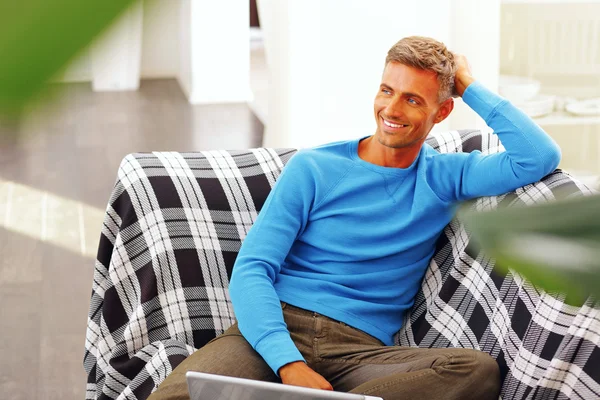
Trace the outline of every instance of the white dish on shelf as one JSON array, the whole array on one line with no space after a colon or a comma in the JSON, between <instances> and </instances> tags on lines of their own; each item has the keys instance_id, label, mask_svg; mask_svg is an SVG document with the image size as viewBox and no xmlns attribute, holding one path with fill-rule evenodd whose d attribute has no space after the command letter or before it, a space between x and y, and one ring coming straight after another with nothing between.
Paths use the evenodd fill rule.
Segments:
<instances>
[{"instance_id":1,"label":"white dish on shelf","mask_svg":"<svg viewBox=\"0 0 600 400\"><path fill-rule=\"evenodd\" d=\"M554 109L555 100L555 96L545 95L538 95L534 97L534 98L518 102L514 102L514 105L520 109L526 114L531 117L538 117L546 115L552 113Z\"/></svg>"},{"instance_id":2,"label":"white dish on shelf","mask_svg":"<svg viewBox=\"0 0 600 400\"><path fill-rule=\"evenodd\" d=\"M539 93L541 82L531 78L521 76L509 75L500 75L499 80L499 93L508 100L514 103L520 103L532 99Z\"/></svg>"},{"instance_id":3,"label":"white dish on shelf","mask_svg":"<svg viewBox=\"0 0 600 400\"><path fill-rule=\"evenodd\" d=\"M565 106L566 111L573 114L583 116L596 116L600 115L600 98L591 99L570 103Z\"/></svg>"},{"instance_id":4,"label":"white dish on shelf","mask_svg":"<svg viewBox=\"0 0 600 400\"><path fill-rule=\"evenodd\" d=\"M555 103L555 111L559 112L563 112L566 111L566 106L570 104L578 101L577 99L572 97L566 96L556 96Z\"/></svg>"}]
</instances>

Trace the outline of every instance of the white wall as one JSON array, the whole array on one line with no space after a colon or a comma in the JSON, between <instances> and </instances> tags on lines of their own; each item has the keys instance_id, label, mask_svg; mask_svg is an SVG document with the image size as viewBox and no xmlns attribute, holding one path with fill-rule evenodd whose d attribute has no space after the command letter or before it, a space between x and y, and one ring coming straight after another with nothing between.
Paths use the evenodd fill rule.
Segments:
<instances>
[{"instance_id":1,"label":"white wall","mask_svg":"<svg viewBox=\"0 0 600 400\"><path fill-rule=\"evenodd\" d=\"M177 78L190 103L195 104L230 103L247 102L253 100L249 82L250 60L249 0L146 0L135 8L139 11L126 13L97 40L58 80L69 81L92 81L95 90L129 90L138 88L139 78Z\"/></svg>"},{"instance_id":2,"label":"white wall","mask_svg":"<svg viewBox=\"0 0 600 400\"><path fill-rule=\"evenodd\" d=\"M141 75L144 78L170 78L175 77L179 74L180 68L180 52L179 45L182 38L180 32L181 19L180 12L181 7L191 0L145 0L144 4L142 44Z\"/></svg>"},{"instance_id":3,"label":"white wall","mask_svg":"<svg viewBox=\"0 0 600 400\"><path fill-rule=\"evenodd\" d=\"M308 0L302 1L286 0L259 0L258 4L264 35L266 56L271 73L269 115L264 145L275 147L305 147L338 140L356 138L373 134L375 128L373 104L383 70L387 50L400 38L411 35L423 35L432 36L446 42L450 39L450 5L448 1L430 0L415 2L402 2L395 0L381 0L374 2L359 0Z\"/></svg>"},{"instance_id":4,"label":"white wall","mask_svg":"<svg viewBox=\"0 0 600 400\"><path fill-rule=\"evenodd\" d=\"M139 89L140 79L141 47L143 8L141 3L136 3L120 16L114 23L91 48L92 86L95 91L112 91L135 90Z\"/></svg>"},{"instance_id":5,"label":"white wall","mask_svg":"<svg viewBox=\"0 0 600 400\"><path fill-rule=\"evenodd\" d=\"M450 39L447 44L452 51L466 55L471 65L474 76L487 87L497 92L500 64L500 16L501 4L500 0L452 0L450 10ZM487 126L483 120L460 99L455 99L455 107L445 126L437 128L433 131L441 131L445 129L467 129L476 128L481 129Z\"/></svg>"},{"instance_id":6,"label":"white wall","mask_svg":"<svg viewBox=\"0 0 600 400\"><path fill-rule=\"evenodd\" d=\"M183 39L180 33L180 11L189 6L190 0L143 0L141 67L141 78L173 78L178 76L180 68L179 41ZM64 73L57 77L57 81L70 82L81 82L93 80L91 50L84 50L69 66Z\"/></svg>"},{"instance_id":7,"label":"white wall","mask_svg":"<svg viewBox=\"0 0 600 400\"><path fill-rule=\"evenodd\" d=\"M189 99L192 91L192 79L191 58L192 54L191 49L192 44L191 37L192 21L190 17L192 10L192 0L180 0L179 15L180 13L179 38L179 70L177 75L181 88Z\"/></svg>"},{"instance_id":8,"label":"white wall","mask_svg":"<svg viewBox=\"0 0 600 400\"><path fill-rule=\"evenodd\" d=\"M183 24L187 33L187 22L191 23L188 36L190 42L181 50L189 53L191 73L191 80L188 92L188 98L191 104L201 104L247 102L252 99L249 80L250 68L250 53L249 0L192 0L189 9L189 14L182 13Z\"/></svg>"}]
</instances>

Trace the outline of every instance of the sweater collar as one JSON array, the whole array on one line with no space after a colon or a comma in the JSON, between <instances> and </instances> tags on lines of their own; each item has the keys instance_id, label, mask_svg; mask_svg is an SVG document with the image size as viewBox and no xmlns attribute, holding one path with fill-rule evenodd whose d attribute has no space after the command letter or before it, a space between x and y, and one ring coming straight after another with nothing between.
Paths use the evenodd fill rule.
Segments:
<instances>
[{"instance_id":1,"label":"sweater collar","mask_svg":"<svg viewBox=\"0 0 600 400\"><path fill-rule=\"evenodd\" d=\"M379 173L398 176L404 176L414 171L419 161L424 150L425 145L422 146L417 156L410 166L406 168L402 168L388 167L382 166L368 162L360 158L358 154L358 146L360 141L369 137L370 136L366 136L350 142L350 156L353 161L366 168Z\"/></svg>"}]
</instances>

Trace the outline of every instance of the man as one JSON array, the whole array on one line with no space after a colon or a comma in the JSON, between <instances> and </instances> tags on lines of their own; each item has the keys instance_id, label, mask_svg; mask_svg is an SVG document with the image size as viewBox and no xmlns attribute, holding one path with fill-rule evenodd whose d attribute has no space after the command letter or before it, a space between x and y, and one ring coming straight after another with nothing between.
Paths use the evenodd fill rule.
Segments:
<instances>
[{"instance_id":1,"label":"man","mask_svg":"<svg viewBox=\"0 0 600 400\"><path fill-rule=\"evenodd\" d=\"M500 384L498 365L487 353L469 349L422 349L393 346L393 335L400 329L405 311L411 307L441 232L453 216L455 203L475 197L500 194L540 179L555 169L561 156L558 147L535 123L505 100L489 91L473 78L466 58L449 52L443 44L429 38L411 37L402 39L389 50L374 109L377 128L374 135L361 139L334 143L298 152L284 169L238 254L229 288L238 323L182 363L157 390L152 399L187 399L184 375L187 369L316 388L374 395L389 399L498 399ZM440 154L424 143L433 126L443 121L453 110L453 95L461 96L492 127L505 146L506 152L485 156L480 153Z\"/></svg>"}]
</instances>

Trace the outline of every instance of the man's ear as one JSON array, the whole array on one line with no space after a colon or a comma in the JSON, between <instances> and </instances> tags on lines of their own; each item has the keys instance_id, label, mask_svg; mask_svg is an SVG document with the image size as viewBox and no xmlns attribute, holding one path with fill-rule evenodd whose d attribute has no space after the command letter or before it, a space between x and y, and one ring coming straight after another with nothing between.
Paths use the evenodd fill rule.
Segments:
<instances>
[{"instance_id":1,"label":"man's ear","mask_svg":"<svg viewBox=\"0 0 600 400\"><path fill-rule=\"evenodd\" d=\"M437 124L441 122L447 118L450 114L452 111L454 106L454 102L453 98L449 98L443 102L438 110L436 117L434 121Z\"/></svg>"}]
</instances>

